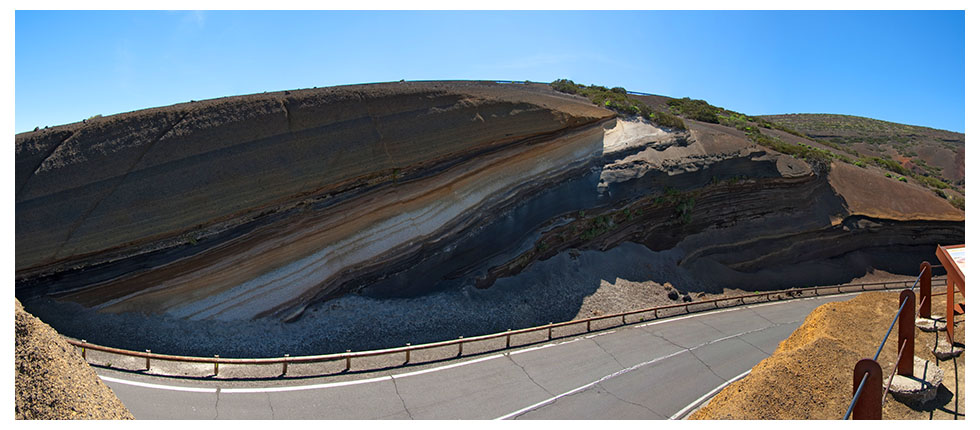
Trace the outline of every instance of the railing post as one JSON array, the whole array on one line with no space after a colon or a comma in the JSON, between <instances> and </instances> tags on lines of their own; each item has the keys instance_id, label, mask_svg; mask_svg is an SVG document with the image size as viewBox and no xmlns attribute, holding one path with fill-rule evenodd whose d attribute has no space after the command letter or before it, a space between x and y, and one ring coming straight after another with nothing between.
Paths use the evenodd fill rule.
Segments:
<instances>
[{"instance_id":1,"label":"railing post","mask_svg":"<svg viewBox=\"0 0 980 430\"><path fill-rule=\"evenodd\" d=\"M410 354L411 350L409 349L405 350L406 354L405 363L409 363L410 359ZM411 345L411 343L406 343L406 347L410 347Z\"/></svg>"},{"instance_id":2,"label":"railing post","mask_svg":"<svg viewBox=\"0 0 980 430\"><path fill-rule=\"evenodd\" d=\"M511 334L510 336L511 329L507 329L506 340L506 344L505 348L510 348L511 342Z\"/></svg>"},{"instance_id":3,"label":"railing post","mask_svg":"<svg viewBox=\"0 0 980 430\"><path fill-rule=\"evenodd\" d=\"M623 314L622 317L622 325L626 325L626 314Z\"/></svg>"},{"instance_id":4,"label":"railing post","mask_svg":"<svg viewBox=\"0 0 980 430\"><path fill-rule=\"evenodd\" d=\"M150 370L150 357L148 356L146 357L145 370L148 371ZM151 350L147 349L148 350L145 350L147 354L151 353Z\"/></svg>"},{"instance_id":5,"label":"railing post","mask_svg":"<svg viewBox=\"0 0 980 430\"><path fill-rule=\"evenodd\" d=\"M587 325L587 332L591 332L591 319L586 321Z\"/></svg>"},{"instance_id":6,"label":"railing post","mask_svg":"<svg viewBox=\"0 0 980 430\"><path fill-rule=\"evenodd\" d=\"M282 369L282 374L283 376L286 375L288 367L288 362L289 354L284 354L284 359Z\"/></svg>"},{"instance_id":7,"label":"railing post","mask_svg":"<svg viewBox=\"0 0 980 430\"><path fill-rule=\"evenodd\" d=\"M346 366L345 371L350 371L351 367L351 358L349 354L351 353L351 350L349 349L345 351L348 355L346 357Z\"/></svg>"},{"instance_id":8,"label":"railing post","mask_svg":"<svg viewBox=\"0 0 980 430\"><path fill-rule=\"evenodd\" d=\"M915 324L915 293L910 289L906 289L901 292L899 299L900 307L903 300L907 299L905 308L903 308L899 317L899 330L897 342L901 359L897 364L897 374L904 376L912 376L913 372L914 356ZM905 349L901 350L904 342Z\"/></svg>"},{"instance_id":9,"label":"railing post","mask_svg":"<svg viewBox=\"0 0 980 430\"><path fill-rule=\"evenodd\" d=\"M881 402L882 386L882 371L880 365L874 360L866 358L857 362L854 368L853 376L852 395L856 393L866 372L868 377L858 397L851 417L855 420L881 420L882 406Z\"/></svg>"},{"instance_id":10,"label":"railing post","mask_svg":"<svg viewBox=\"0 0 980 430\"><path fill-rule=\"evenodd\" d=\"M86 349L83 345L82 347L82 351L81 351L83 359L87 361L86 354ZM81 341L82 343L86 343L88 342L84 339L82 339Z\"/></svg>"},{"instance_id":11,"label":"railing post","mask_svg":"<svg viewBox=\"0 0 980 430\"><path fill-rule=\"evenodd\" d=\"M463 336L459 336L458 339L459 339L458 348L458 352L457 356L462 356L463 350L463 340L462 342Z\"/></svg>"},{"instance_id":12,"label":"railing post","mask_svg":"<svg viewBox=\"0 0 980 430\"><path fill-rule=\"evenodd\" d=\"M553 326L553 322L549 322L548 329L548 340L552 340L552 334Z\"/></svg>"},{"instance_id":13,"label":"railing post","mask_svg":"<svg viewBox=\"0 0 980 430\"><path fill-rule=\"evenodd\" d=\"M216 376L218 375L219 367L219 363L216 361L215 360L214 367L214 376ZM214 355L214 358L217 359L219 358L219 355L215 354L217 355Z\"/></svg>"},{"instance_id":14,"label":"railing post","mask_svg":"<svg viewBox=\"0 0 980 430\"><path fill-rule=\"evenodd\" d=\"M946 330L949 343L952 344L954 337L954 329L955 323L954 319L955 313L955 304L956 284L952 277L947 276L946 283L945 300L946 304L945 308L946 312L945 318L946 322Z\"/></svg>"}]
</instances>

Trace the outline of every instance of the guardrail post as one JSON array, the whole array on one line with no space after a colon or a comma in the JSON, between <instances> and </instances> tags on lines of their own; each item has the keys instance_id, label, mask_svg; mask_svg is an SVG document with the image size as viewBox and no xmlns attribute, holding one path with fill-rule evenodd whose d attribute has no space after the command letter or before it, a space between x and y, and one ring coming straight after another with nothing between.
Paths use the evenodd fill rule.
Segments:
<instances>
[{"instance_id":1,"label":"guardrail post","mask_svg":"<svg viewBox=\"0 0 980 430\"><path fill-rule=\"evenodd\" d=\"M552 334L553 326L553 322L549 322L548 329L548 340L552 340Z\"/></svg>"},{"instance_id":2,"label":"guardrail post","mask_svg":"<svg viewBox=\"0 0 980 430\"><path fill-rule=\"evenodd\" d=\"M351 367L351 359L350 355L347 355L346 358L346 366L345 371L350 371ZM350 354L351 352L351 350L349 349L345 351L347 352L345 353Z\"/></svg>"},{"instance_id":3,"label":"guardrail post","mask_svg":"<svg viewBox=\"0 0 980 430\"><path fill-rule=\"evenodd\" d=\"M150 358L148 355L146 358L145 370L148 371L150 370ZM151 353L151 350L147 349L148 350L145 350L147 354Z\"/></svg>"},{"instance_id":4,"label":"guardrail post","mask_svg":"<svg viewBox=\"0 0 980 430\"><path fill-rule=\"evenodd\" d=\"M881 420L882 408L881 397L882 399L882 371L880 365L874 360L866 358L857 362L854 368L853 376L852 395L856 393L866 372L868 377L859 396L856 401L852 415L852 419L857 420Z\"/></svg>"},{"instance_id":5,"label":"guardrail post","mask_svg":"<svg viewBox=\"0 0 980 430\"><path fill-rule=\"evenodd\" d=\"M410 354L411 350L409 349L405 350L406 354L405 363L409 363L410 359ZM411 345L411 343L406 343L406 347L410 347Z\"/></svg>"},{"instance_id":6,"label":"guardrail post","mask_svg":"<svg viewBox=\"0 0 980 430\"><path fill-rule=\"evenodd\" d=\"M587 332L591 332L591 319L586 321L587 325Z\"/></svg>"},{"instance_id":7,"label":"guardrail post","mask_svg":"<svg viewBox=\"0 0 980 430\"><path fill-rule=\"evenodd\" d=\"M85 346L82 346L81 349L82 349L81 352L83 359L87 361L86 354L86 350ZM86 343L88 342L84 339L82 339L81 341L82 343Z\"/></svg>"},{"instance_id":8,"label":"guardrail post","mask_svg":"<svg viewBox=\"0 0 980 430\"><path fill-rule=\"evenodd\" d=\"M511 334L510 336L511 329L507 329L506 340L506 344L505 348L510 348L511 342Z\"/></svg>"},{"instance_id":9,"label":"guardrail post","mask_svg":"<svg viewBox=\"0 0 980 430\"><path fill-rule=\"evenodd\" d=\"M899 299L900 307L903 300L907 298L908 301L899 318L898 349L901 359L897 364L897 374L904 376L912 376L913 372L914 359L915 323L915 293L910 289L906 289L901 292ZM905 349L901 350L904 342Z\"/></svg>"},{"instance_id":10,"label":"guardrail post","mask_svg":"<svg viewBox=\"0 0 980 430\"><path fill-rule=\"evenodd\" d=\"M288 367L288 362L289 354L284 354L284 358L282 370L282 375L286 375Z\"/></svg>"},{"instance_id":11,"label":"guardrail post","mask_svg":"<svg viewBox=\"0 0 980 430\"><path fill-rule=\"evenodd\" d=\"M626 314L623 314L622 317L622 325L626 325Z\"/></svg>"},{"instance_id":12,"label":"guardrail post","mask_svg":"<svg viewBox=\"0 0 980 430\"><path fill-rule=\"evenodd\" d=\"M457 356L462 356L463 350L463 342L464 344L463 340L462 342L463 336L459 336L458 339L459 339L458 348L458 352Z\"/></svg>"},{"instance_id":13,"label":"guardrail post","mask_svg":"<svg viewBox=\"0 0 980 430\"><path fill-rule=\"evenodd\" d=\"M931 285L932 271L931 265L927 260L920 263L920 271L922 274L919 281L920 285L920 299L919 303L923 303L919 311L919 317L924 318L932 318L932 311L931 306L932 300L931 295L932 289Z\"/></svg>"},{"instance_id":14,"label":"guardrail post","mask_svg":"<svg viewBox=\"0 0 980 430\"><path fill-rule=\"evenodd\" d=\"M219 371L219 363L216 361L215 360L214 367L214 376L217 376ZM216 354L214 357L216 359L220 358L220 356Z\"/></svg>"}]
</instances>

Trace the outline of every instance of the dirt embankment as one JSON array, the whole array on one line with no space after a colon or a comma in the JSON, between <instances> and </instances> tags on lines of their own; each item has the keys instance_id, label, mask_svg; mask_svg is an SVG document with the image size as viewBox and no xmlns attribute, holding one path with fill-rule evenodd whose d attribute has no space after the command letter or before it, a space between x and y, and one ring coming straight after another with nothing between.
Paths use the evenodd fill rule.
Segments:
<instances>
[{"instance_id":1,"label":"dirt embankment","mask_svg":"<svg viewBox=\"0 0 980 430\"><path fill-rule=\"evenodd\" d=\"M725 388L706 405L691 415L690 419L839 419L845 414L852 397L852 374L855 363L862 358L873 357L898 308L898 292L874 292L862 294L848 301L828 303L815 309L795 332L781 344L772 355L755 366L749 375ZM916 331L915 355L939 366L945 375L935 400L921 406L911 407L888 396L882 411L883 419L962 419L965 412L965 355L946 361L937 361L931 352L936 344L937 334ZM894 367L898 349L897 328L889 337L878 359L886 382ZM933 296L933 316L944 315L945 296ZM955 342L965 342L963 316L958 316Z\"/></svg>"},{"instance_id":2,"label":"dirt embankment","mask_svg":"<svg viewBox=\"0 0 980 430\"><path fill-rule=\"evenodd\" d=\"M65 341L56 331L23 309L20 302L16 300L15 321L15 388L16 392L15 419L133 419L132 415L114 394L99 378L72 346Z\"/></svg>"}]
</instances>

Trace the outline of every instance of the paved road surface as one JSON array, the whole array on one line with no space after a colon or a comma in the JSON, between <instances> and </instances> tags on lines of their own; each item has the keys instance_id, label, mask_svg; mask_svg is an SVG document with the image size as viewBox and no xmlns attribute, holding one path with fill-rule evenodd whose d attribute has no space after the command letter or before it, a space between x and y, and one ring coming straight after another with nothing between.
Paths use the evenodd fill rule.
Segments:
<instances>
[{"instance_id":1,"label":"paved road surface","mask_svg":"<svg viewBox=\"0 0 980 430\"><path fill-rule=\"evenodd\" d=\"M718 388L739 377L776 349L778 343L790 335L813 309L823 303L851 298L855 294L847 294L739 307L632 325L561 341L474 358L464 358L450 364L418 371L407 368L371 374L361 379L341 381L334 377L286 381L257 381L245 386L240 382L182 380L97 369L99 374L137 419L597 419L664 419L683 415Z\"/></svg>"}]
</instances>

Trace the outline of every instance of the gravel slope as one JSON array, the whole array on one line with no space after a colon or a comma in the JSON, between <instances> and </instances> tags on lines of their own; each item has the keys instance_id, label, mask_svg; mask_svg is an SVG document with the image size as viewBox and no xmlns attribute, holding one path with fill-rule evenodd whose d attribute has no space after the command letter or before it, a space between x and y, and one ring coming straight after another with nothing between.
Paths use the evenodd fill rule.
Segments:
<instances>
[{"instance_id":1,"label":"gravel slope","mask_svg":"<svg viewBox=\"0 0 980 430\"><path fill-rule=\"evenodd\" d=\"M104 384L76 351L54 329L23 310L21 303L16 300L15 321L15 386L16 390L15 419L133 419L132 415L110 389Z\"/></svg>"}]
</instances>

